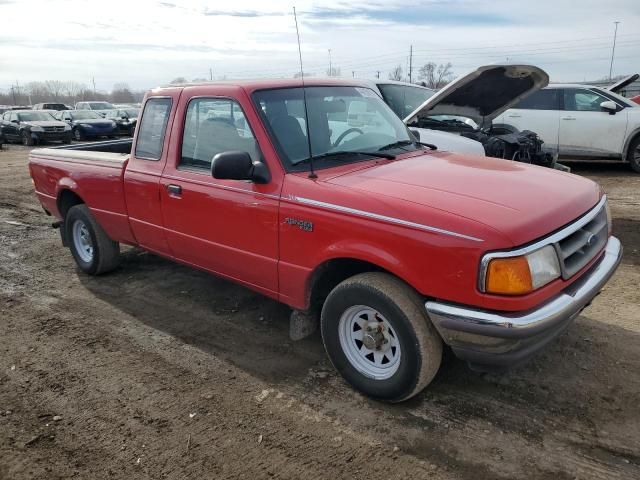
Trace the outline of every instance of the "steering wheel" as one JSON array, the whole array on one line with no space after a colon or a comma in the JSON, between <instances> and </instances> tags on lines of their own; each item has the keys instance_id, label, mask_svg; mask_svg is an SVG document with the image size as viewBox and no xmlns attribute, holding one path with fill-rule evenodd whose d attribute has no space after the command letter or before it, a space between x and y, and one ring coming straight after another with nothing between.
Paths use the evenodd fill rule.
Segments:
<instances>
[{"instance_id":1,"label":"steering wheel","mask_svg":"<svg viewBox=\"0 0 640 480\"><path fill-rule=\"evenodd\" d=\"M361 129L357 128L349 128L341 134L339 136L333 144L333 147L337 147L344 139L346 136L352 133L358 133L361 135L365 134L364 133Z\"/></svg>"}]
</instances>

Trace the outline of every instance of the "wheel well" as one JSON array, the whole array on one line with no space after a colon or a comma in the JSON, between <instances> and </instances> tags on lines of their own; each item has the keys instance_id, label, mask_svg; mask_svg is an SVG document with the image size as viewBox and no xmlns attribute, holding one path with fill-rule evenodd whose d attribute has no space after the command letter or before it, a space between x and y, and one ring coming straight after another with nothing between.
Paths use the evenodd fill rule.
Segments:
<instances>
[{"instance_id":1,"label":"wheel well","mask_svg":"<svg viewBox=\"0 0 640 480\"><path fill-rule=\"evenodd\" d=\"M70 190L66 189L60 193L57 203L58 209L64 221L64 219L69 209L76 205L85 203L77 194Z\"/></svg>"},{"instance_id":2,"label":"wheel well","mask_svg":"<svg viewBox=\"0 0 640 480\"><path fill-rule=\"evenodd\" d=\"M622 160L624 161L628 161L629 155L630 150L631 152L631 147L634 142L639 138L640 138L640 130L638 130L632 134L629 139L629 140L626 145L623 154Z\"/></svg>"},{"instance_id":3,"label":"wheel well","mask_svg":"<svg viewBox=\"0 0 640 480\"><path fill-rule=\"evenodd\" d=\"M349 258L339 258L330 260L322 264L315 269L310 278L309 285L309 311L314 312L320 312L325 299L332 290L340 283L346 279L360 273L377 271L382 272L388 272L383 268L370 262Z\"/></svg>"}]
</instances>

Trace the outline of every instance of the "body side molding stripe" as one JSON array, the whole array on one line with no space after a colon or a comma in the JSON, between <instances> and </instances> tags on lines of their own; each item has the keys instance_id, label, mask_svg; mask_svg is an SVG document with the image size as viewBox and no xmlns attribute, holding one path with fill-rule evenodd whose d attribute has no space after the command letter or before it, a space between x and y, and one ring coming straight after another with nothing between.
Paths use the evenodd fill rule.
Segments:
<instances>
[{"instance_id":1,"label":"body side molding stripe","mask_svg":"<svg viewBox=\"0 0 640 480\"><path fill-rule=\"evenodd\" d=\"M408 227L455 237L478 242L483 242L483 239L431 226L416 223L396 218L356 209L306 198L290 195L288 198L293 201L306 205L309 205L350 214Z\"/></svg>"}]
</instances>

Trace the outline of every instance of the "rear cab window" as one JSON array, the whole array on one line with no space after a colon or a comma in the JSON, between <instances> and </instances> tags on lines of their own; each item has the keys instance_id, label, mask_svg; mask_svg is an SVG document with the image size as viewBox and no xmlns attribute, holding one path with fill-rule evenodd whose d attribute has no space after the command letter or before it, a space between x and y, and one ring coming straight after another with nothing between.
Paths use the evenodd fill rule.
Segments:
<instances>
[{"instance_id":1,"label":"rear cab window","mask_svg":"<svg viewBox=\"0 0 640 480\"><path fill-rule=\"evenodd\" d=\"M160 97L148 99L143 110L142 119L139 128L134 155L138 158L155 161L161 158L167 126L171 110L172 102L171 98Z\"/></svg>"}]
</instances>

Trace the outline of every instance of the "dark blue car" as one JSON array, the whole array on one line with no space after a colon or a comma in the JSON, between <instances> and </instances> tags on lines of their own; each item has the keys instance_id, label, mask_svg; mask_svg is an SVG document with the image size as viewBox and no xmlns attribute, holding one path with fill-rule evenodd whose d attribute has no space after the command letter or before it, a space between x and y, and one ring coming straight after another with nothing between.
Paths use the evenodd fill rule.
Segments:
<instances>
[{"instance_id":1,"label":"dark blue car","mask_svg":"<svg viewBox=\"0 0 640 480\"><path fill-rule=\"evenodd\" d=\"M67 111L61 111L55 114L56 118L66 122L71 125L74 139L79 141L91 138L104 137L114 138L117 134L117 124L112 120L106 119L97 113L87 110L69 110Z\"/></svg>"}]
</instances>

